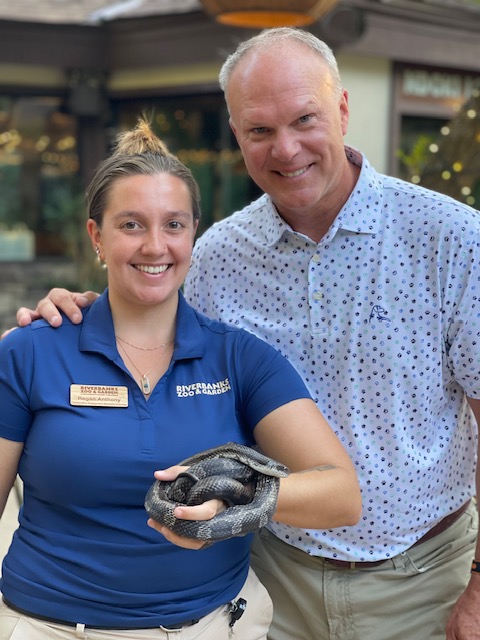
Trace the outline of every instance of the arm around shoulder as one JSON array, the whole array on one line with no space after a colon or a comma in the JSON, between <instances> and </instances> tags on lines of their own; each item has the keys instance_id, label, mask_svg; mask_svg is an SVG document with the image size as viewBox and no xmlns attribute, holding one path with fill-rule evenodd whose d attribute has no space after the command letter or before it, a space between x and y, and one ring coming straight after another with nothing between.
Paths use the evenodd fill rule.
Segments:
<instances>
[{"instance_id":1,"label":"arm around shoulder","mask_svg":"<svg viewBox=\"0 0 480 640\"><path fill-rule=\"evenodd\" d=\"M35 310L22 307L17 311L16 319L19 326L26 326L36 319L43 318L47 320L52 327L59 327L62 323L61 311L75 324L82 322L82 309L88 306L97 298L99 294L91 291L81 293L73 292L60 288L53 288L47 295L39 301Z\"/></svg>"}]
</instances>

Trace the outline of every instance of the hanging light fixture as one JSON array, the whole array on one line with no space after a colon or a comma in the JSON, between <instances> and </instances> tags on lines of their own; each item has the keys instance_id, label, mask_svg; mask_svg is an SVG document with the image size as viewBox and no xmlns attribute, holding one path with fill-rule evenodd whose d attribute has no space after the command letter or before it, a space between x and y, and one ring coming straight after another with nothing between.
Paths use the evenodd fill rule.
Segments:
<instances>
[{"instance_id":1,"label":"hanging light fixture","mask_svg":"<svg viewBox=\"0 0 480 640\"><path fill-rule=\"evenodd\" d=\"M206 12L211 15L220 23L231 26L261 29L286 26L301 27L311 24L330 11L340 0L200 0Z\"/></svg>"}]
</instances>

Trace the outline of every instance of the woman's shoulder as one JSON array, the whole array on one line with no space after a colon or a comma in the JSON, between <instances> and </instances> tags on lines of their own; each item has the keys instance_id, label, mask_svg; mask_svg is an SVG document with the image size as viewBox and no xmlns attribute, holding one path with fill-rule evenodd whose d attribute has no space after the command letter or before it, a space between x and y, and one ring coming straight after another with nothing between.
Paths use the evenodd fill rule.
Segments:
<instances>
[{"instance_id":1,"label":"woman's shoulder","mask_svg":"<svg viewBox=\"0 0 480 640\"><path fill-rule=\"evenodd\" d=\"M277 350L269 344L245 328L210 317L199 311L186 301L182 295L181 312L183 319L181 323L183 329L182 334L188 333L188 339L190 343L199 340L205 344L212 346L216 343L219 347L226 348L243 348L256 351L251 351L253 358L253 353L262 354L270 350L277 354Z\"/></svg>"},{"instance_id":2,"label":"woman's shoulder","mask_svg":"<svg viewBox=\"0 0 480 640\"><path fill-rule=\"evenodd\" d=\"M263 360L268 357L274 359L279 358L284 359L276 348L267 342L248 330L244 328L226 323L218 320L212 319L195 310L201 328L209 344L213 341L218 341L225 348L230 349L234 349L239 353L243 353L250 361Z\"/></svg>"},{"instance_id":3,"label":"woman's shoulder","mask_svg":"<svg viewBox=\"0 0 480 640\"><path fill-rule=\"evenodd\" d=\"M78 332L80 325L74 325L67 317L62 315L62 324L57 327L52 327L45 319L39 319L24 327L17 327L0 340L0 351L15 349L19 349L34 342L37 342L45 346L53 341L60 341L66 334L66 332L71 333L72 328Z\"/></svg>"},{"instance_id":4,"label":"woman's shoulder","mask_svg":"<svg viewBox=\"0 0 480 640\"><path fill-rule=\"evenodd\" d=\"M265 342L247 330L239 326L233 325L217 319L212 318L195 309L192 309L196 316L201 327L213 334L217 334L220 336L230 336L234 339L241 339L264 343Z\"/></svg>"}]
</instances>

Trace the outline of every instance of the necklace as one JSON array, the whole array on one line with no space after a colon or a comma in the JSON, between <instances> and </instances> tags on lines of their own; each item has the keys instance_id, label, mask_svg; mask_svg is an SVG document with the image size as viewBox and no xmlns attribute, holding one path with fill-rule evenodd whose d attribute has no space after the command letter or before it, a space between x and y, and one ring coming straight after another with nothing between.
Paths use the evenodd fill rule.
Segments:
<instances>
[{"instance_id":1,"label":"necklace","mask_svg":"<svg viewBox=\"0 0 480 640\"><path fill-rule=\"evenodd\" d=\"M142 390L145 396L151 394L151 389L150 382L148 376L154 368L155 364L146 372L142 374L142 373L135 364L125 349L122 344L119 344L128 360L140 376L140 382ZM162 346L165 347L172 343L174 339Z\"/></svg>"},{"instance_id":2,"label":"necklace","mask_svg":"<svg viewBox=\"0 0 480 640\"><path fill-rule=\"evenodd\" d=\"M161 344L155 347L149 348L145 348L137 346L123 339L117 335L116 336L117 340L119 340L123 343L127 344L129 346L142 351L152 351L169 346L174 340L173 338L169 341Z\"/></svg>"}]
</instances>

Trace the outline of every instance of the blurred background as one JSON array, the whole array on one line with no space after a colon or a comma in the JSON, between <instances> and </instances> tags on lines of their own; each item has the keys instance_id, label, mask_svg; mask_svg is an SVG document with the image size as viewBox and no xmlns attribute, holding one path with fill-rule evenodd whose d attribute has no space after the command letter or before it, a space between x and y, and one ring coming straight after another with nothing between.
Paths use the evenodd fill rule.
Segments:
<instances>
[{"instance_id":1,"label":"blurred background","mask_svg":"<svg viewBox=\"0 0 480 640\"><path fill-rule=\"evenodd\" d=\"M480 209L480 0L14 0L0 0L0 332L13 325L18 306L31 306L53 286L99 290L104 284L104 272L97 267L85 231L84 192L96 164L107 155L118 132L132 126L144 111L152 116L155 130L193 171L201 187L203 216L199 233L259 195L248 175L230 130L225 105L216 79L222 62L238 43L263 27L293 24L308 29L327 42L335 51L351 106L351 120L346 142L362 150L377 169L438 190ZM21 497L21 486L16 486L0 524L0 559L10 542Z\"/></svg>"},{"instance_id":2,"label":"blurred background","mask_svg":"<svg viewBox=\"0 0 480 640\"><path fill-rule=\"evenodd\" d=\"M439 190L478 207L480 200L480 117L478 113L480 85L480 0L199 0L15 0L0 0L0 331L14 324L18 305L30 306L55 284L81 290L103 287L104 273L96 268L85 231L84 192L96 163L107 155L117 132L131 126L142 112L151 113L156 131L192 170L202 188L203 216L199 233L216 221L238 209L257 195L229 128L227 114L217 80L220 65L238 42L259 30L258 17L273 27L288 19L320 36L335 50L351 107L351 122L346 142L363 150L377 169Z\"/></svg>"}]
</instances>

